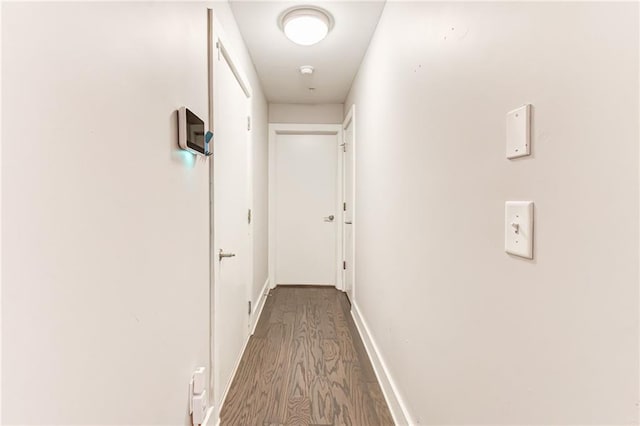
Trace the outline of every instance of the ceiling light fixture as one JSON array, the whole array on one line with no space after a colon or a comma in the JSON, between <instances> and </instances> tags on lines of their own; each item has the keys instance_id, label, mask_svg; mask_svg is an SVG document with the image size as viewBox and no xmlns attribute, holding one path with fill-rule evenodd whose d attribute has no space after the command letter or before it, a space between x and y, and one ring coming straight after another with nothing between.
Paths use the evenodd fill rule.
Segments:
<instances>
[{"instance_id":1,"label":"ceiling light fixture","mask_svg":"<svg viewBox=\"0 0 640 426\"><path fill-rule=\"evenodd\" d=\"M319 8L307 6L287 10L282 16L280 22L281 27L287 38L299 45L308 46L318 43L325 38L333 26L333 19L327 11Z\"/></svg>"}]
</instances>

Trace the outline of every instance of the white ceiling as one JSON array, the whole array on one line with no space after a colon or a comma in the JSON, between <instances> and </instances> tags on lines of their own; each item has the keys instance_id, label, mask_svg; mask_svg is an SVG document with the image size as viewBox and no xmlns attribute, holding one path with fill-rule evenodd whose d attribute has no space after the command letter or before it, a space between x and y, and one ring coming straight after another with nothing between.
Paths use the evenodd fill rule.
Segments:
<instances>
[{"instance_id":1,"label":"white ceiling","mask_svg":"<svg viewBox=\"0 0 640 426\"><path fill-rule=\"evenodd\" d=\"M296 1L282 2L231 0L230 4L242 35L253 60L267 98L271 103L306 103L310 104L331 103L343 103L370 41L384 6L384 0L374 1L316 1L300 2ZM335 21L334 27L324 40L313 46L299 46L287 39L279 27L279 18L285 10L296 5L309 5L321 7L331 13ZM315 69L313 76L302 76L298 70L301 65L312 65ZM315 87L312 92L308 87Z\"/></svg>"}]
</instances>

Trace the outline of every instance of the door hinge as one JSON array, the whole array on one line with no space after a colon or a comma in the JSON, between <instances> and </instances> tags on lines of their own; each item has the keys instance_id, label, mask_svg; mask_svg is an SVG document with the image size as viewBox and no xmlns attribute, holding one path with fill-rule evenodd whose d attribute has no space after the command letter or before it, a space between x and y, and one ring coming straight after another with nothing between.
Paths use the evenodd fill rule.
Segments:
<instances>
[{"instance_id":1,"label":"door hinge","mask_svg":"<svg viewBox=\"0 0 640 426\"><path fill-rule=\"evenodd\" d=\"M252 217L252 213L251 209L248 209L248 214L247 216L248 224L251 224Z\"/></svg>"},{"instance_id":2,"label":"door hinge","mask_svg":"<svg viewBox=\"0 0 640 426\"><path fill-rule=\"evenodd\" d=\"M343 202L343 211L346 211L347 209L347 203L345 202Z\"/></svg>"},{"instance_id":3,"label":"door hinge","mask_svg":"<svg viewBox=\"0 0 640 426\"><path fill-rule=\"evenodd\" d=\"M248 301L248 314L251 315L252 311L252 302L250 301Z\"/></svg>"},{"instance_id":4,"label":"door hinge","mask_svg":"<svg viewBox=\"0 0 640 426\"><path fill-rule=\"evenodd\" d=\"M346 142L342 144L341 145L343 152L345 152L346 154L347 150L347 144Z\"/></svg>"},{"instance_id":5,"label":"door hinge","mask_svg":"<svg viewBox=\"0 0 640 426\"><path fill-rule=\"evenodd\" d=\"M247 130L250 131L251 129L251 118L249 115L247 118Z\"/></svg>"},{"instance_id":6,"label":"door hinge","mask_svg":"<svg viewBox=\"0 0 640 426\"><path fill-rule=\"evenodd\" d=\"M220 61L220 43L218 42L216 42L217 56L217 60Z\"/></svg>"},{"instance_id":7,"label":"door hinge","mask_svg":"<svg viewBox=\"0 0 640 426\"><path fill-rule=\"evenodd\" d=\"M346 270L347 269L347 265L346 261L343 261L343 270Z\"/></svg>"}]
</instances>

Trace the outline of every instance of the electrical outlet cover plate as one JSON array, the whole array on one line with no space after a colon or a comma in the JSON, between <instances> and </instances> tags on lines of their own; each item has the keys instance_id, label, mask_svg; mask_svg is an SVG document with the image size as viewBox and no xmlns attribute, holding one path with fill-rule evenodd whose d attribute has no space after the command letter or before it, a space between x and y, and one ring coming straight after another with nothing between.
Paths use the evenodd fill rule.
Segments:
<instances>
[{"instance_id":1,"label":"electrical outlet cover plate","mask_svg":"<svg viewBox=\"0 0 640 426\"><path fill-rule=\"evenodd\" d=\"M528 259L533 259L533 245L534 203L531 201L509 201L505 203L505 252Z\"/></svg>"},{"instance_id":2,"label":"electrical outlet cover plate","mask_svg":"<svg viewBox=\"0 0 640 426\"><path fill-rule=\"evenodd\" d=\"M530 125L531 105L527 104L508 113L506 119L506 158L511 159L530 155Z\"/></svg>"},{"instance_id":3,"label":"electrical outlet cover plate","mask_svg":"<svg viewBox=\"0 0 640 426\"><path fill-rule=\"evenodd\" d=\"M193 397L193 410L192 417L194 425L198 425L202 424L205 420L208 407L208 398L206 390L200 394Z\"/></svg>"}]
</instances>

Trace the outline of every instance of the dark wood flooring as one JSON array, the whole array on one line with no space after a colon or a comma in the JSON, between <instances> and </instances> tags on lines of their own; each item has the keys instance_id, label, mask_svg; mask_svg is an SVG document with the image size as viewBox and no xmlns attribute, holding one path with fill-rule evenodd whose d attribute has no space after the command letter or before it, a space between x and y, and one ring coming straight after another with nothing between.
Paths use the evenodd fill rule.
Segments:
<instances>
[{"instance_id":1,"label":"dark wood flooring","mask_svg":"<svg viewBox=\"0 0 640 426\"><path fill-rule=\"evenodd\" d=\"M270 292L255 332L250 339L222 409L221 426L328 425L380 426L393 425L393 421L363 344L350 314L350 306L345 294L331 287L277 287Z\"/></svg>"}]
</instances>

